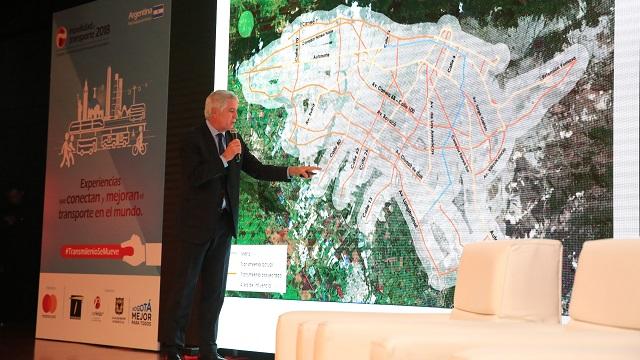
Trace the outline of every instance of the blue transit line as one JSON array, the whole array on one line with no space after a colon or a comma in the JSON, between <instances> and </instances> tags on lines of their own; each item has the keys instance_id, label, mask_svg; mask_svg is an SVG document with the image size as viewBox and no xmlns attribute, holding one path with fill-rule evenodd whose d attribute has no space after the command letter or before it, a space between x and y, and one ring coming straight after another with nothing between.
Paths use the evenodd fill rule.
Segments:
<instances>
[{"instance_id":1,"label":"blue transit line","mask_svg":"<svg viewBox=\"0 0 640 360\"><path fill-rule=\"evenodd\" d=\"M451 185L452 181L450 173L445 155L445 151L444 147L449 141L452 137L453 128L456 124L460 116L464 103L464 92L463 90L465 78L466 62L466 57L463 55L462 76L461 74L460 91L461 99L450 130L446 138L443 142L441 146L443 147L441 151L442 158L444 163L447 174L448 179L448 183L440 193L436 199L431 205L428 212L432 212L431 211L437 202L438 203L441 198Z\"/></svg>"}]
</instances>

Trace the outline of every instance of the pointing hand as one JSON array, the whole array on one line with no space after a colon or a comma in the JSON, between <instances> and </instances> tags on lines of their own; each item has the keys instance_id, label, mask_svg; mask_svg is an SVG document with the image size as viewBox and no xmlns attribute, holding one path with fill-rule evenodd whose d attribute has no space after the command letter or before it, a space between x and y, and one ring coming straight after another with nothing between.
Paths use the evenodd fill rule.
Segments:
<instances>
[{"instance_id":1,"label":"pointing hand","mask_svg":"<svg viewBox=\"0 0 640 360\"><path fill-rule=\"evenodd\" d=\"M294 167L289 167L288 171L290 176L292 177L297 176L304 178L310 178L316 174L316 172L322 169L320 167L312 166L298 166Z\"/></svg>"}]
</instances>

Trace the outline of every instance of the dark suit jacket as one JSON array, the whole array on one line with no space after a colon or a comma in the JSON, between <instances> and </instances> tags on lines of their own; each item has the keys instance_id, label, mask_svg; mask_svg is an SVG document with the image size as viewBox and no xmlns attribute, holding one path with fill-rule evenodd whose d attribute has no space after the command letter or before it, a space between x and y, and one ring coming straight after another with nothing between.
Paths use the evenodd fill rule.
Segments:
<instances>
[{"instance_id":1,"label":"dark suit jacket","mask_svg":"<svg viewBox=\"0 0 640 360\"><path fill-rule=\"evenodd\" d=\"M264 165L252 155L241 138L242 150L239 163L232 159L225 168L216 148L215 140L205 122L195 128L186 136L182 149L182 164L184 187L180 224L181 233L177 236L185 241L196 243L203 243L211 239L214 229L220 217L220 196L225 183L234 224L233 235L237 235L239 199L240 170L259 180L274 181L288 181L287 167ZM226 138L230 139L227 132Z\"/></svg>"}]
</instances>

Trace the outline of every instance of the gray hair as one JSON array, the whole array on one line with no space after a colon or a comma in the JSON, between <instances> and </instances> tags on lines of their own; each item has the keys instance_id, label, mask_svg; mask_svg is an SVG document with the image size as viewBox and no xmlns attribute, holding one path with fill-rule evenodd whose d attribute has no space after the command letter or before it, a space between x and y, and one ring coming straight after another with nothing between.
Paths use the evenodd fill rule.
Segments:
<instances>
[{"instance_id":1,"label":"gray hair","mask_svg":"<svg viewBox=\"0 0 640 360\"><path fill-rule=\"evenodd\" d=\"M204 115L207 120L210 116L213 108L220 110L224 108L229 100L233 99L238 100L237 96L232 92L225 90L216 90L209 94L205 101Z\"/></svg>"}]
</instances>

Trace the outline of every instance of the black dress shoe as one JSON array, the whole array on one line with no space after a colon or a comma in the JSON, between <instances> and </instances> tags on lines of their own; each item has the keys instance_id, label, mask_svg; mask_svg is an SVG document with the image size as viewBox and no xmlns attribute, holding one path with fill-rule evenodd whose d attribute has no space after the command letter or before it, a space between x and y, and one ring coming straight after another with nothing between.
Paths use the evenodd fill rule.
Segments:
<instances>
[{"instance_id":1,"label":"black dress shoe","mask_svg":"<svg viewBox=\"0 0 640 360\"><path fill-rule=\"evenodd\" d=\"M169 351L170 352L161 352L160 355L159 359L162 360L183 360L183 358L178 353Z\"/></svg>"}]
</instances>

